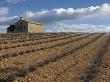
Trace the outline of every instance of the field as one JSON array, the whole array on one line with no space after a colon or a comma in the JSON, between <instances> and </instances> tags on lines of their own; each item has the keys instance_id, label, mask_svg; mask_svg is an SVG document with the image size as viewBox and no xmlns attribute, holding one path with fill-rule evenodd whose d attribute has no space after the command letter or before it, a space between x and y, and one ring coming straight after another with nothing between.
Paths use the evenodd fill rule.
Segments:
<instances>
[{"instance_id":1,"label":"field","mask_svg":"<svg viewBox=\"0 0 110 82\"><path fill-rule=\"evenodd\" d=\"M108 34L102 33L65 33L61 32L63 33L41 33L33 34L29 33L29 34L24 33L16 34L0 34L0 82L110 82L110 37Z\"/></svg>"}]
</instances>

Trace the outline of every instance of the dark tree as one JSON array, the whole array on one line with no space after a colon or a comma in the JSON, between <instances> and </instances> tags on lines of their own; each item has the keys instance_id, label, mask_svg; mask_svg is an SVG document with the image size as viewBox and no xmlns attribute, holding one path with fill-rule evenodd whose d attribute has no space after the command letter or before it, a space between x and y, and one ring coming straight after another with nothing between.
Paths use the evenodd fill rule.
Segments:
<instances>
[{"instance_id":1,"label":"dark tree","mask_svg":"<svg viewBox=\"0 0 110 82\"><path fill-rule=\"evenodd\" d=\"M15 32L15 25L10 25L7 29L7 33L11 33Z\"/></svg>"}]
</instances>

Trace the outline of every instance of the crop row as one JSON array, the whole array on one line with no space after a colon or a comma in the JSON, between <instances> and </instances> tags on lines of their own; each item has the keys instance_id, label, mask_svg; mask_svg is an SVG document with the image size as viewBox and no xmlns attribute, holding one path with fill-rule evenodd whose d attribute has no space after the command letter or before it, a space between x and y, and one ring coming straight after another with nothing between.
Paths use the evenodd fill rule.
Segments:
<instances>
[{"instance_id":1,"label":"crop row","mask_svg":"<svg viewBox=\"0 0 110 82\"><path fill-rule=\"evenodd\" d=\"M1 34L0 37L1 41L3 39L11 40L12 39L16 39L20 38L18 39L28 38L32 38L33 37L34 38L35 37L48 36L63 35L70 35L70 33L42 33L41 34L37 33L33 34L28 33L24 34L26 33L20 34L22 33L16 34L12 33L14 34L3 34L5 35ZM71 33L72 34L77 34L75 33Z\"/></svg>"},{"instance_id":2,"label":"crop row","mask_svg":"<svg viewBox=\"0 0 110 82\"><path fill-rule=\"evenodd\" d=\"M82 35L77 35L76 37L72 37L65 39L53 41L45 43L43 43L39 44L39 43L36 45L33 43L38 43L35 41L34 40L32 44L34 44L35 45L29 45L30 44L24 43L28 45L25 46L22 46L20 47L16 45L20 45L20 43L16 44L14 44L18 47L7 49L9 48L6 48L0 51L1 55L11 52L16 52L14 51L20 52L18 51L24 50L24 51L31 48L30 47L32 48L30 49L37 49L35 48L39 49L43 48L54 45L58 44L62 44L60 43L64 42L62 43L70 41L71 39L71 41L79 38L82 37L89 35L90 34L86 34ZM46 40L47 39L44 40L45 42ZM42 41L43 41L43 40L39 40ZM74 36L74 35L73 34L73 36ZM59 36L59 38L60 38L60 37ZM49 40L47 40L47 41L48 41ZM23 44L21 44L21 45L22 45ZM8 45L7 44L7 46L8 46Z\"/></svg>"},{"instance_id":3,"label":"crop row","mask_svg":"<svg viewBox=\"0 0 110 82\"><path fill-rule=\"evenodd\" d=\"M13 45L14 44L9 44L5 46L6 45L2 45L0 48L0 50L6 49L19 47L23 46L27 46L40 44L45 43L52 42L60 40L66 39L71 37L82 36L81 34L77 34L77 35L64 36L54 37L55 38L42 39L38 40L40 39L33 40L29 42L26 41L21 44L22 43L18 43Z\"/></svg>"},{"instance_id":4,"label":"crop row","mask_svg":"<svg viewBox=\"0 0 110 82\"><path fill-rule=\"evenodd\" d=\"M104 55L104 58L103 58L101 66L99 68L100 71L96 74L96 76L93 80L93 82L109 82L110 80L110 45L109 43L107 51Z\"/></svg>"},{"instance_id":5,"label":"crop row","mask_svg":"<svg viewBox=\"0 0 110 82\"><path fill-rule=\"evenodd\" d=\"M30 48L25 50L19 51L20 52L16 51L18 52L14 52L3 54L4 55L0 56L0 60L5 59L11 57L15 57L19 55L24 55L22 54L36 52L37 50L37 52L41 50L45 50L51 48L53 48L59 46L65 45L69 43L73 42L86 38L90 36L92 34L87 34L89 35L85 35L82 37L83 36L77 37L66 41L62 41L62 39L60 43L60 40L56 42L55 41L53 45L53 43L50 45L46 45L45 43L44 47L38 47L37 48L38 44L35 48L35 44L33 48L31 46L31 50ZM29 47L30 47L30 46L29 45Z\"/></svg>"},{"instance_id":6,"label":"crop row","mask_svg":"<svg viewBox=\"0 0 110 82\"><path fill-rule=\"evenodd\" d=\"M103 44L99 51L97 52L97 56L95 57L93 62L89 68L87 70L85 74L84 79L85 82L89 82L93 80L96 76L99 71L99 69L101 66L104 58L107 51L107 49L110 43L110 38L106 38L108 39L106 41L102 41L102 45Z\"/></svg>"},{"instance_id":7,"label":"crop row","mask_svg":"<svg viewBox=\"0 0 110 82\"><path fill-rule=\"evenodd\" d=\"M18 38L16 39L12 37L12 39L11 40L7 39L9 40L5 39L2 39L2 41L0 41L1 43L0 44L2 44L13 43L20 42L31 41L35 40L44 39L53 38L62 36L66 36L64 35L58 35L46 36L47 35L44 36L40 37L42 36L37 36L29 38L30 37L22 38L23 39L19 38L21 39Z\"/></svg>"}]
</instances>

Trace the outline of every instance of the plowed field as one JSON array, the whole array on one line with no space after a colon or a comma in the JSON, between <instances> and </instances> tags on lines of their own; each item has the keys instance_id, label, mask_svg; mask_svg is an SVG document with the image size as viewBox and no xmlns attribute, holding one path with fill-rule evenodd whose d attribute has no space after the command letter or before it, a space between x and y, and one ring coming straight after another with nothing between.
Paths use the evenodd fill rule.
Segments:
<instances>
[{"instance_id":1,"label":"plowed field","mask_svg":"<svg viewBox=\"0 0 110 82\"><path fill-rule=\"evenodd\" d=\"M110 37L108 34L102 33L65 33L61 32L63 33L37 33L33 34L29 33L29 34L24 33L14 34L0 34L0 82L110 82Z\"/></svg>"}]
</instances>

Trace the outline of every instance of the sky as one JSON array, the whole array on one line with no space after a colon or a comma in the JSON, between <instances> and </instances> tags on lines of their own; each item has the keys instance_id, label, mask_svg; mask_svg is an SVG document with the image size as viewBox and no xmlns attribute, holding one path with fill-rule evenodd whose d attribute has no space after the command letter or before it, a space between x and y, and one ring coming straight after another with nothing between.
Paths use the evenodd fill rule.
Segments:
<instances>
[{"instance_id":1,"label":"sky","mask_svg":"<svg viewBox=\"0 0 110 82\"><path fill-rule=\"evenodd\" d=\"M21 16L26 20L30 20L38 22L45 24L45 32L110 32L110 0L0 0L0 33L2 33L6 32L6 29L10 24L14 24L17 20L18 21Z\"/></svg>"}]
</instances>

